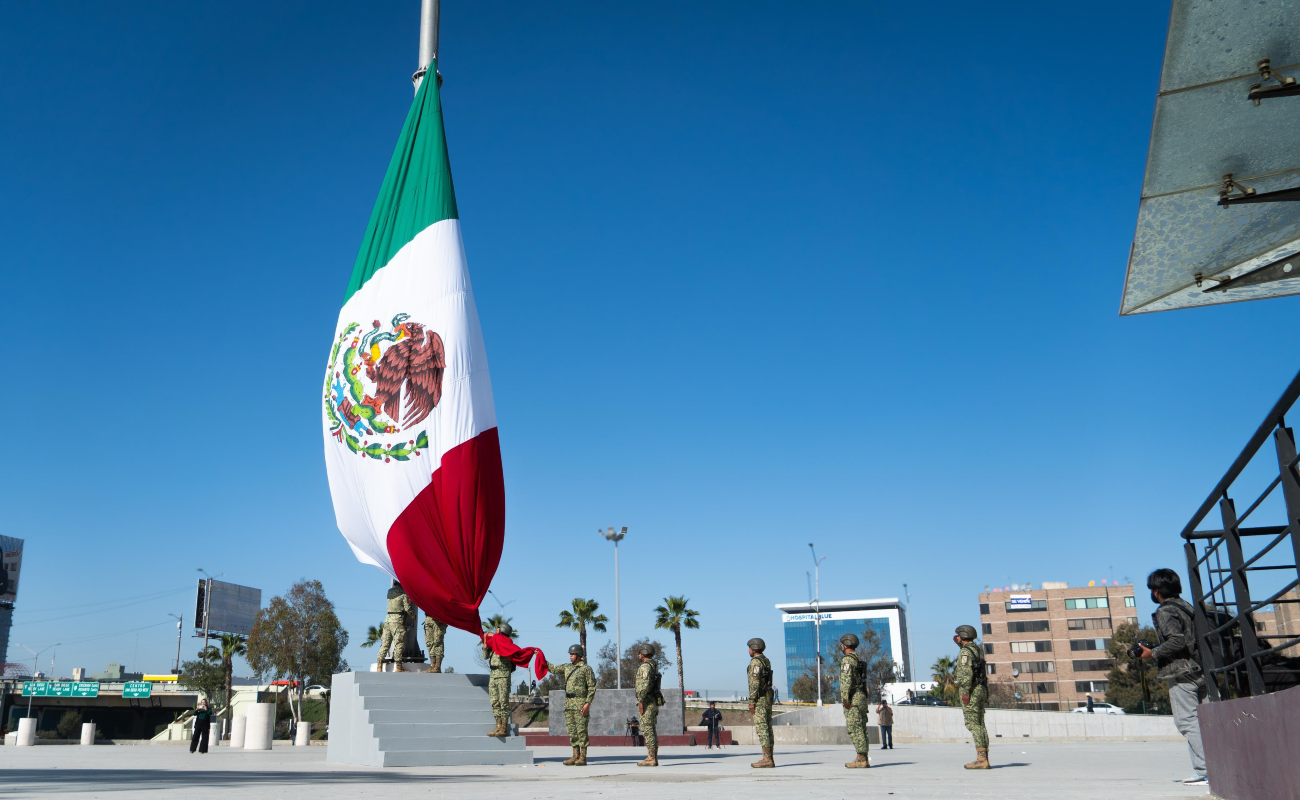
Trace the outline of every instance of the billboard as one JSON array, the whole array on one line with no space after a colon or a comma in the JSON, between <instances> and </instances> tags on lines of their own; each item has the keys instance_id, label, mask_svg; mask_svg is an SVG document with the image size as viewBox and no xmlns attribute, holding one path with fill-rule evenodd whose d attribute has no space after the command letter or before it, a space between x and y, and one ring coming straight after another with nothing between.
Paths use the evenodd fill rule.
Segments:
<instances>
[{"instance_id":1,"label":"billboard","mask_svg":"<svg viewBox=\"0 0 1300 800\"><path fill-rule=\"evenodd\" d=\"M194 617L196 630L203 630L206 610L207 630L211 633L231 633L246 636L250 634L256 615L260 609L261 590L216 580L211 581L211 598L206 596L208 581L199 578L196 600L196 608Z\"/></svg>"},{"instance_id":2,"label":"billboard","mask_svg":"<svg viewBox=\"0 0 1300 800\"><path fill-rule=\"evenodd\" d=\"M0 603L12 604L15 602L21 565L24 540L0 535Z\"/></svg>"}]
</instances>

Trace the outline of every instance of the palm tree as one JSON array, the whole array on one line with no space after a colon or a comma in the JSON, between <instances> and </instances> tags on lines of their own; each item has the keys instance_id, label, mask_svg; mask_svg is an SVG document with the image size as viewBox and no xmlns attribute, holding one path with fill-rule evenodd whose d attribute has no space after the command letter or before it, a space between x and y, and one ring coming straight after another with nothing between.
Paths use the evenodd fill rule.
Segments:
<instances>
[{"instance_id":1,"label":"palm tree","mask_svg":"<svg viewBox=\"0 0 1300 800\"><path fill-rule=\"evenodd\" d=\"M681 628L699 629L698 612L687 608L689 599L678 596L670 596L664 599L665 604L655 608L656 617L655 628L671 630L675 639L679 685L683 699L682 726L685 731L684 710L685 706L684 671L682 653Z\"/></svg>"},{"instance_id":2,"label":"palm tree","mask_svg":"<svg viewBox=\"0 0 1300 800\"><path fill-rule=\"evenodd\" d=\"M954 660L947 656L940 656L932 666L932 679L936 684L939 696L943 698L950 694L950 687L955 685L954 675L956 664Z\"/></svg>"},{"instance_id":3,"label":"palm tree","mask_svg":"<svg viewBox=\"0 0 1300 800\"><path fill-rule=\"evenodd\" d=\"M593 599L574 598L572 602L572 612L564 610L559 613L559 621L555 627L560 628L566 628L580 632L580 644L584 652L584 658L587 651L587 630L588 624L594 630L602 633L606 632L607 615L597 614L599 603Z\"/></svg>"},{"instance_id":4,"label":"palm tree","mask_svg":"<svg viewBox=\"0 0 1300 800\"><path fill-rule=\"evenodd\" d=\"M382 631L381 627L373 626L368 626L366 638L357 646L365 648L377 645L382 640Z\"/></svg>"},{"instance_id":5,"label":"palm tree","mask_svg":"<svg viewBox=\"0 0 1300 800\"><path fill-rule=\"evenodd\" d=\"M224 674L225 719L228 725L232 715L231 701L232 697L233 661L234 656L244 655L247 651L244 638L235 634L222 634L218 645L210 645L199 655L210 663L220 663Z\"/></svg>"},{"instance_id":6,"label":"palm tree","mask_svg":"<svg viewBox=\"0 0 1300 800\"><path fill-rule=\"evenodd\" d=\"M505 618L502 614L498 613L487 618L482 624L485 633L491 633L501 626L510 623L513 618ZM518 635L518 631L514 631L512 638Z\"/></svg>"}]
</instances>

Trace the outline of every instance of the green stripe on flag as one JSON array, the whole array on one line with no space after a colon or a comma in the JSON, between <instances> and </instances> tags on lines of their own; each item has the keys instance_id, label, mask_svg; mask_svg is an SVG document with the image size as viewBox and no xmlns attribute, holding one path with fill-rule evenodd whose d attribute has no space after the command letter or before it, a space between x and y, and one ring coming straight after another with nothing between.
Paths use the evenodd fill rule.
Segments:
<instances>
[{"instance_id":1,"label":"green stripe on flag","mask_svg":"<svg viewBox=\"0 0 1300 800\"><path fill-rule=\"evenodd\" d=\"M435 62L430 68L415 97L380 189L347 289L344 303L354 294L405 245L427 227L442 220L458 218L437 83Z\"/></svg>"}]
</instances>

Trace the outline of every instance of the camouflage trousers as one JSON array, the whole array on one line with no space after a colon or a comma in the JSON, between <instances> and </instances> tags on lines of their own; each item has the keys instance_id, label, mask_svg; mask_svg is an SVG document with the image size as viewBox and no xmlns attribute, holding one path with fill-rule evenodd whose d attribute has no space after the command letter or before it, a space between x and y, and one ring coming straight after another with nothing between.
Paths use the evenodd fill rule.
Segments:
<instances>
[{"instance_id":1,"label":"camouflage trousers","mask_svg":"<svg viewBox=\"0 0 1300 800\"><path fill-rule=\"evenodd\" d=\"M509 675L492 673L489 680L488 691L494 718L506 718L510 717L509 696L511 687Z\"/></svg>"},{"instance_id":2,"label":"camouflage trousers","mask_svg":"<svg viewBox=\"0 0 1300 800\"><path fill-rule=\"evenodd\" d=\"M868 709L865 696L858 692L851 703L850 708L845 710L845 722L849 737L857 753L864 755L868 753L869 746L868 729Z\"/></svg>"},{"instance_id":3,"label":"camouflage trousers","mask_svg":"<svg viewBox=\"0 0 1300 800\"><path fill-rule=\"evenodd\" d=\"M966 727L972 736L976 747L988 749L989 745L989 740L984 721L985 715L985 706L987 699L987 688L983 686L978 686L971 692L969 703L962 708Z\"/></svg>"},{"instance_id":4,"label":"camouflage trousers","mask_svg":"<svg viewBox=\"0 0 1300 800\"><path fill-rule=\"evenodd\" d=\"M646 746L653 749L658 747L657 730L657 719L659 707L653 699L644 704L644 712L640 714L640 732Z\"/></svg>"},{"instance_id":5,"label":"camouflage trousers","mask_svg":"<svg viewBox=\"0 0 1300 800\"><path fill-rule=\"evenodd\" d=\"M386 616L383 622L378 661L382 661L389 656L391 645L394 661L400 664L405 649L406 631L403 618L396 614Z\"/></svg>"},{"instance_id":6,"label":"camouflage trousers","mask_svg":"<svg viewBox=\"0 0 1300 800\"><path fill-rule=\"evenodd\" d=\"M566 729L570 739L571 746L580 747L587 747L589 743L588 729L590 718L581 714L582 700L577 698L566 698L564 706Z\"/></svg>"},{"instance_id":7,"label":"camouflage trousers","mask_svg":"<svg viewBox=\"0 0 1300 800\"><path fill-rule=\"evenodd\" d=\"M768 696L761 699L754 704L753 720L756 734L760 745L765 748L773 748L772 715L772 697Z\"/></svg>"},{"instance_id":8,"label":"camouflage trousers","mask_svg":"<svg viewBox=\"0 0 1300 800\"><path fill-rule=\"evenodd\" d=\"M427 653L431 667L440 668L445 652L444 644L447 628L446 624L426 616L424 624L424 633Z\"/></svg>"}]
</instances>

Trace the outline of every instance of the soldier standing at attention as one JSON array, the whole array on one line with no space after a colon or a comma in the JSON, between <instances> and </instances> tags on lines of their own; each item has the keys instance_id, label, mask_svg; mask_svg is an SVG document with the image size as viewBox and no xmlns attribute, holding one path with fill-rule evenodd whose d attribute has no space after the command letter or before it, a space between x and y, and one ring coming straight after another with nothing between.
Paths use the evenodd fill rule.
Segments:
<instances>
[{"instance_id":1,"label":"soldier standing at attention","mask_svg":"<svg viewBox=\"0 0 1300 800\"><path fill-rule=\"evenodd\" d=\"M564 709L566 726L573 750L573 756L563 761L564 765L587 766L586 753L589 742L588 731L590 706L596 692L596 680L593 670L584 661L585 652L581 646L575 644L569 648L570 664L562 665L547 663L547 669L563 677L565 681L565 696Z\"/></svg>"},{"instance_id":2,"label":"soldier standing at attention","mask_svg":"<svg viewBox=\"0 0 1300 800\"><path fill-rule=\"evenodd\" d=\"M508 659L491 651L485 644L483 648L483 657L488 660L490 668L489 679L489 696L496 724L495 728L486 735L493 737L507 736L509 732L508 724L510 715L509 698L511 687L511 675L516 669L515 664ZM495 632L512 638L514 633L511 626L504 623L497 627Z\"/></svg>"},{"instance_id":3,"label":"soldier standing at attention","mask_svg":"<svg viewBox=\"0 0 1300 800\"><path fill-rule=\"evenodd\" d=\"M661 676L653 661L654 647L649 644L642 644L638 651L639 664L635 678L635 692L640 720L640 730L645 742L648 753L647 758L638 762L638 766L658 766L657 716L659 707L663 705L665 701L661 692Z\"/></svg>"},{"instance_id":4,"label":"soldier standing at attention","mask_svg":"<svg viewBox=\"0 0 1300 800\"><path fill-rule=\"evenodd\" d=\"M394 653L393 659L395 666L394 672L406 672L403 661L406 637L406 626L408 618L413 622L416 616L416 610L398 580L393 580L392 585L387 595L387 612L383 624L379 651L377 662L380 671L392 645Z\"/></svg>"},{"instance_id":5,"label":"soldier standing at attention","mask_svg":"<svg viewBox=\"0 0 1300 800\"><path fill-rule=\"evenodd\" d=\"M961 697L966 727L972 735L977 750L977 760L965 765L965 769L989 769L988 753L989 741L984 722L985 706L988 694L988 678L982 649L974 641L977 636L976 629L968 624L957 627L953 639L961 648L954 675Z\"/></svg>"},{"instance_id":6,"label":"soldier standing at attention","mask_svg":"<svg viewBox=\"0 0 1300 800\"><path fill-rule=\"evenodd\" d=\"M762 748L763 759L750 765L754 768L774 768L773 749L772 714L773 692L772 678L773 672L770 662L764 654L765 642L760 638L752 638L747 644L751 658L747 672L749 692L749 710L753 715L753 720L757 737Z\"/></svg>"},{"instance_id":7,"label":"soldier standing at attention","mask_svg":"<svg viewBox=\"0 0 1300 800\"><path fill-rule=\"evenodd\" d=\"M859 639L854 633L847 633L840 638L840 648L844 655L841 662L839 681L840 699L844 709L847 731L857 753L856 759L844 765L849 768L869 768L868 752L869 744L867 725L868 719L868 702L866 680L866 666L856 654L856 649L859 645Z\"/></svg>"},{"instance_id":8,"label":"soldier standing at attention","mask_svg":"<svg viewBox=\"0 0 1300 800\"><path fill-rule=\"evenodd\" d=\"M441 673L441 666L445 652L444 645L446 632L448 627L446 623L441 622L426 614L424 625L424 634L430 665L426 672L431 673Z\"/></svg>"}]
</instances>

